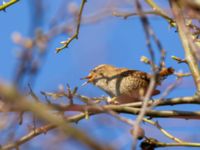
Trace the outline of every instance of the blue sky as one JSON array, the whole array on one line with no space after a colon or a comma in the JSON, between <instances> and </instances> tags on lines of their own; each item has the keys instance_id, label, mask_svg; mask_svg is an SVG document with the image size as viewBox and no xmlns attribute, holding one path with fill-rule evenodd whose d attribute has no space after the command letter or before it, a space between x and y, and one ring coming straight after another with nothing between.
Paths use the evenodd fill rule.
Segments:
<instances>
[{"instance_id":1,"label":"blue sky","mask_svg":"<svg viewBox=\"0 0 200 150\"><path fill-rule=\"evenodd\" d=\"M125 20L124 19L111 16L91 24L85 24L81 26L78 40L74 40L69 46L70 47L57 54L55 52L55 48L59 46L59 42L66 39L68 35L62 35L58 36L50 43L45 62L42 67L35 83L34 90L38 95L40 91L55 91L60 84L65 85L69 83L72 87L76 86L80 87L83 82L79 78L86 76L92 68L100 64L111 64L120 67L124 67L150 72L150 67L140 62L140 58L142 55L149 56L146 45L144 33L140 21L137 17L132 17ZM31 14L33 10L30 6L32 0L22 0L15 5L7 9L7 12L0 12L0 50L0 81L12 83L16 68L18 48L11 40L11 36L13 32L19 32L24 36L30 36L33 32L29 30L32 22ZM159 17L152 17L150 22L156 34L160 40L164 48L167 52L166 62L167 66L171 66L178 71L181 70L188 72L188 67L184 64L178 64L170 58L172 54L184 59L184 54L182 46L178 36L174 29L170 29L168 23ZM170 119L161 119L160 121L162 125L178 136L187 140L194 139L197 135L196 131L199 126L197 125L197 121L191 121L179 120L169 124ZM63 2L60 0L52 1L48 0L44 0L45 4L44 10L45 14L42 25L43 31L48 31L50 19L55 16L56 12L59 8L66 9L59 6ZM195 89L192 78L189 77L184 79L177 89L170 94L169 97L182 96L189 96L194 94ZM111 131L112 127L97 125L96 127L92 127L93 135L102 140L104 137L104 132L110 131L108 138L110 140L121 135L123 131ZM87 15L94 12L104 5L105 0L101 1L96 0L92 1L88 1L85 8L84 15ZM91 85L79 88L80 93L90 96L100 96L106 94ZM159 89L164 90L169 84L174 82L175 77L169 77ZM152 131L157 130L147 126L147 134L158 136L159 131L151 132ZM85 127L91 123L85 120L80 122L79 127L88 130L91 128ZM176 108L182 110L189 109L199 109L195 106L188 105L186 106L179 106ZM43 135L35 139L32 146L32 149L37 146L38 139L44 138ZM92 117L90 121L101 119L109 116L103 115L99 117ZM129 140L122 149L129 149L131 144L131 140ZM130 137L128 130L124 130L126 136ZM157 62L159 59L159 55L156 50ZM175 107L166 107L166 109L175 109ZM167 140L160 134L162 140ZM180 126L185 123L186 127ZM183 148L187 150L192 148ZM27 88L25 84L23 88ZM125 125L122 125L122 130ZM155 43L154 48L156 49Z\"/></svg>"}]
</instances>

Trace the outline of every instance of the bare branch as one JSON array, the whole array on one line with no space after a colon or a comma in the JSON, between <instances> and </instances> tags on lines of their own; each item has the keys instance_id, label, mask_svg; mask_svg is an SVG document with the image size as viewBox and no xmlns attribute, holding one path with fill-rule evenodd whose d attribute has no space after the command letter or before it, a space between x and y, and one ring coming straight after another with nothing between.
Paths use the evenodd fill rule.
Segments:
<instances>
[{"instance_id":1,"label":"bare branch","mask_svg":"<svg viewBox=\"0 0 200 150\"><path fill-rule=\"evenodd\" d=\"M178 57L174 56L172 56L170 57L179 63L184 63L188 64L187 60L186 59L182 59Z\"/></svg>"},{"instance_id":2,"label":"bare branch","mask_svg":"<svg viewBox=\"0 0 200 150\"><path fill-rule=\"evenodd\" d=\"M3 5L0 6L0 11L3 11L1 10L5 11L7 7L8 7L18 2L20 0L11 0L8 2L4 2Z\"/></svg>"},{"instance_id":3,"label":"bare branch","mask_svg":"<svg viewBox=\"0 0 200 150\"><path fill-rule=\"evenodd\" d=\"M59 48L56 48L56 52L58 53L59 52L65 48L67 48L70 43L75 39L79 39L78 38L80 27L81 21L83 9L86 2L86 0L82 0L81 7L80 5L80 10L78 15L77 24L76 31L74 35L72 37L65 41L63 41L60 43L64 45L63 46Z\"/></svg>"},{"instance_id":4,"label":"bare branch","mask_svg":"<svg viewBox=\"0 0 200 150\"><path fill-rule=\"evenodd\" d=\"M190 69L194 80L196 85L197 91L198 94L200 91L200 70L198 64L197 58L195 56L195 52L197 52L197 50L195 48L191 39L191 34L187 27L186 28L185 20L179 5L177 1L171 1L173 0L169 1L171 2L172 11L173 11L176 21L178 29L178 32L183 45L185 51L186 59L188 63Z\"/></svg>"},{"instance_id":5,"label":"bare branch","mask_svg":"<svg viewBox=\"0 0 200 150\"><path fill-rule=\"evenodd\" d=\"M151 120L144 118L143 117L143 121L144 121L156 127L166 136L174 141L178 143L182 143L185 142L180 139L176 137L175 137L164 129L162 128L158 122L155 122Z\"/></svg>"},{"instance_id":6,"label":"bare branch","mask_svg":"<svg viewBox=\"0 0 200 150\"><path fill-rule=\"evenodd\" d=\"M200 147L200 143L185 142L179 143L167 143L161 142L153 138L149 138L145 140L141 143L141 147L143 148L148 147L154 148L152 149L156 148L161 147L176 147L178 146L183 147L187 146L188 147Z\"/></svg>"}]
</instances>

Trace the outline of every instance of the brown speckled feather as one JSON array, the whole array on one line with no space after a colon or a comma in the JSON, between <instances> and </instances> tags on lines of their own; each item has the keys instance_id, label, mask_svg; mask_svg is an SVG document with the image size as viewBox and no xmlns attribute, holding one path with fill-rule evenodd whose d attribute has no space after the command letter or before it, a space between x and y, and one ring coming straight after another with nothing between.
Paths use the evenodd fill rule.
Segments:
<instances>
[{"instance_id":1,"label":"brown speckled feather","mask_svg":"<svg viewBox=\"0 0 200 150\"><path fill-rule=\"evenodd\" d=\"M142 96L144 96L148 88L150 81L151 76L147 73L136 70L130 70L126 68L117 68L113 66L104 64L104 65L97 66L97 67L92 70L88 76L88 82L92 83L96 86L100 88L110 95L112 97L116 97L118 102L123 103L138 101L139 101ZM155 89L152 94L153 95L159 94L159 91Z\"/></svg>"}]
</instances>

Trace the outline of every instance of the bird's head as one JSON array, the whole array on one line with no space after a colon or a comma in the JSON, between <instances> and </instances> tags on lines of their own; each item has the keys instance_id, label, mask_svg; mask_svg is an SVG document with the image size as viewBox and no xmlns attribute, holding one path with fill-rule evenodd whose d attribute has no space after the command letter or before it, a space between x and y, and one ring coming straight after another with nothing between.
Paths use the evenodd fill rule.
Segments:
<instances>
[{"instance_id":1,"label":"bird's head","mask_svg":"<svg viewBox=\"0 0 200 150\"><path fill-rule=\"evenodd\" d=\"M104 79L110 76L114 70L115 68L114 66L106 64L101 64L103 65L100 65L96 67L90 71L89 75L83 78L80 79L84 79L88 80L82 85L86 85L87 83L91 83L95 84L97 82L102 79Z\"/></svg>"}]
</instances>

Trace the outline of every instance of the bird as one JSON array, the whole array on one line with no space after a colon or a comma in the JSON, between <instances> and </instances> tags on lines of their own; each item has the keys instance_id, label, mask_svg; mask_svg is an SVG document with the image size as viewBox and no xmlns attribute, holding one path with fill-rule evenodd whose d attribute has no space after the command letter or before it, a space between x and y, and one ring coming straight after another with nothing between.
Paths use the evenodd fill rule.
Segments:
<instances>
[{"instance_id":1,"label":"bird","mask_svg":"<svg viewBox=\"0 0 200 150\"><path fill-rule=\"evenodd\" d=\"M88 83L90 83L99 88L105 92L109 95L111 99L111 103L118 104L122 104L141 101L143 96L145 95L148 89L152 75L142 71L137 70L133 70L126 68L118 68L112 65L106 64L101 64L90 71L89 75L81 79L85 79L87 80L84 85ZM160 92L156 87L161 84L161 80L162 80L167 76L174 73L174 69L170 67L171 68L166 68L162 70L158 73L158 80L151 94L151 96L157 95L161 93Z\"/></svg>"}]
</instances>

